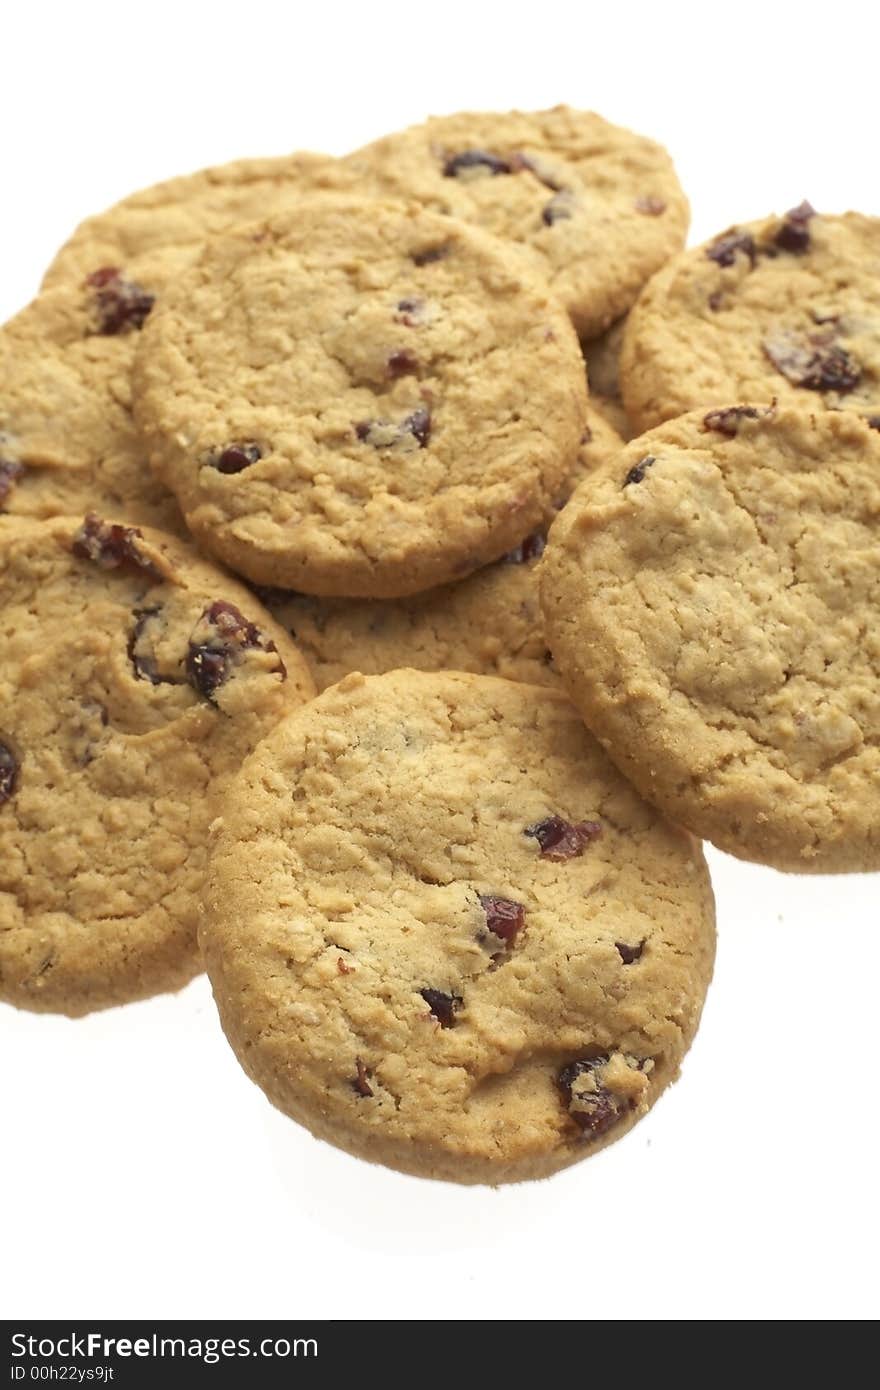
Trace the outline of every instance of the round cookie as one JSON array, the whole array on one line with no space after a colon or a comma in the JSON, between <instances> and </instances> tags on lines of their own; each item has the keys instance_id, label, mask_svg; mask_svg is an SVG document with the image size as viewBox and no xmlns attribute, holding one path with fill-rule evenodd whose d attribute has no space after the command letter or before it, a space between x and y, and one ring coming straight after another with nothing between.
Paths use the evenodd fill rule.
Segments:
<instances>
[{"instance_id":1,"label":"round cookie","mask_svg":"<svg viewBox=\"0 0 880 1390\"><path fill-rule=\"evenodd\" d=\"M602 416L604 420L622 440L627 441L633 437L634 431L623 404L619 376L619 364L626 322L625 316L618 320L603 334L596 338L582 341L581 346L587 365L591 407Z\"/></svg>"},{"instance_id":2,"label":"round cookie","mask_svg":"<svg viewBox=\"0 0 880 1390\"><path fill-rule=\"evenodd\" d=\"M115 267L129 278L139 280L152 294L160 293L175 276L192 264L206 239L234 224L252 221L295 206L303 194L349 187L350 180L340 163L328 156L299 152L282 157L240 160L171 179L136 192L106 210L83 221L57 254L44 277L44 285L83 284L89 275L105 267Z\"/></svg>"},{"instance_id":3,"label":"round cookie","mask_svg":"<svg viewBox=\"0 0 880 1390\"><path fill-rule=\"evenodd\" d=\"M114 275L87 286L47 290L0 329L0 512L40 518L81 513L91 509L178 534L185 530L175 499L153 475L131 414L131 371L139 330L152 308L153 298L135 283Z\"/></svg>"},{"instance_id":4,"label":"round cookie","mask_svg":"<svg viewBox=\"0 0 880 1390\"><path fill-rule=\"evenodd\" d=\"M212 802L262 736L313 692L307 670L296 648L248 591L172 538L92 518L0 519L0 999L30 1009L78 1015L181 986L200 969L196 936Z\"/></svg>"},{"instance_id":5,"label":"round cookie","mask_svg":"<svg viewBox=\"0 0 880 1390\"><path fill-rule=\"evenodd\" d=\"M538 1177L589 1155L629 1129L673 1078L696 1029L714 961L712 893L698 844L659 817L616 772L560 692L474 675L399 671L376 677L351 675L272 733L245 766L213 835L208 903L200 937L225 1032L241 1063L273 1103L322 1138L363 1157L423 1176L491 1184Z\"/></svg>"},{"instance_id":6,"label":"round cookie","mask_svg":"<svg viewBox=\"0 0 880 1390\"><path fill-rule=\"evenodd\" d=\"M159 475L177 495L190 528L202 544L252 581L337 597L400 597L461 577L504 554L543 519L574 469L586 408L583 361L568 318L515 250L474 229L411 205L326 197L304 202L296 212L216 238L151 315L141 338L135 369L135 410Z\"/></svg>"},{"instance_id":7,"label":"round cookie","mask_svg":"<svg viewBox=\"0 0 880 1390\"><path fill-rule=\"evenodd\" d=\"M373 675L405 666L423 670L453 670L495 675L532 684L554 684L558 681L545 640L535 570L546 539L544 529L534 532L497 563L480 570L459 583L400 600L360 600L322 599L276 590L259 590L260 597L275 619L289 630L307 659L318 689L322 690L353 670ZM624 443L595 411L592 396L574 483Z\"/></svg>"},{"instance_id":8,"label":"round cookie","mask_svg":"<svg viewBox=\"0 0 880 1390\"><path fill-rule=\"evenodd\" d=\"M543 112L465 113L440 117L383 138L343 159L361 188L417 200L425 206L472 223L527 248L584 338L598 335L631 306L645 280L684 244L690 211L667 152L655 142L611 124L594 114L560 106Z\"/></svg>"},{"instance_id":9,"label":"round cookie","mask_svg":"<svg viewBox=\"0 0 880 1390\"><path fill-rule=\"evenodd\" d=\"M574 497L552 529L539 576L547 634L558 669L590 728L633 783L668 815L732 854L790 871L880 870L880 646L876 618L880 592L880 435L853 413L735 406L682 416L633 441Z\"/></svg>"},{"instance_id":10,"label":"round cookie","mask_svg":"<svg viewBox=\"0 0 880 1390\"><path fill-rule=\"evenodd\" d=\"M805 409L844 408L880 418L880 220L855 213L824 217L804 203L783 216L734 227L712 241L677 256L648 283L627 322L620 366L624 404L637 429L644 430L696 407L740 401L798 404Z\"/></svg>"}]
</instances>

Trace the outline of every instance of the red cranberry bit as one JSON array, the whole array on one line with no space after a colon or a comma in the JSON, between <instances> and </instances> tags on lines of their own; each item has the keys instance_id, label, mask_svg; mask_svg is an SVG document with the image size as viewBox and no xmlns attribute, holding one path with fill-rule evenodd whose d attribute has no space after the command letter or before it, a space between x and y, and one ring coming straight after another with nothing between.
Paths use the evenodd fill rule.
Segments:
<instances>
[{"instance_id":1,"label":"red cranberry bit","mask_svg":"<svg viewBox=\"0 0 880 1390\"><path fill-rule=\"evenodd\" d=\"M24 470L21 462L0 456L0 510L4 507L15 485L22 475Z\"/></svg>"},{"instance_id":2,"label":"red cranberry bit","mask_svg":"<svg viewBox=\"0 0 880 1390\"><path fill-rule=\"evenodd\" d=\"M263 456L261 447L253 441L228 445L218 453L211 456L208 463L222 474L230 475L239 473L260 460Z\"/></svg>"},{"instance_id":3,"label":"red cranberry bit","mask_svg":"<svg viewBox=\"0 0 880 1390\"><path fill-rule=\"evenodd\" d=\"M411 252L410 257L416 266L422 266L440 261L448 257L452 251L452 243L443 243Z\"/></svg>"},{"instance_id":4,"label":"red cranberry bit","mask_svg":"<svg viewBox=\"0 0 880 1390\"><path fill-rule=\"evenodd\" d=\"M387 374L392 380L408 374L417 374L419 370L419 362L415 355L405 349L392 352L388 358L386 368Z\"/></svg>"},{"instance_id":5,"label":"red cranberry bit","mask_svg":"<svg viewBox=\"0 0 880 1390\"><path fill-rule=\"evenodd\" d=\"M645 456L629 469L623 482L622 487L626 487L635 484L641 483L644 479L649 468L653 466L656 461L655 456Z\"/></svg>"},{"instance_id":6,"label":"red cranberry bit","mask_svg":"<svg viewBox=\"0 0 880 1390\"><path fill-rule=\"evenodd\" d=\"M519 931L523 928L525 919L525 908L523 904L501 896L480 894L479 899L485 914L487 928L511 947Z\"/></svg>"},{"instance_id":7,"label":"red cranberry bit","mask_svg":"<svg viewBox=\"0 0 880 1390\"><path fill-rule=\"evenodd\" d=\"M91 561L103 570L126 569L141 573L155 581L162 582L165 576L149 557L142 553L139 544L143 539L142 533L139 529L105 521L90 513L73 537L72 551L79 558Z\"/></svg>"},{"instance_id":8,"label":"red cranberry bit","mask_svg":"<svg viewBox=\"0 0 880 1390\"><path fill-rule=\"evenodd\" d=\"M873 414L866 417L867 424L871 429L880 431L880 415L876 414Z\"/></svg>"},{"instance_id":9,"label":"red cranberry bit","mask_svg":"<svg viewBox=\"0 0 880 1390\"><path fill-rule=\"evenodd\" d=\"M706 250L706 256L716 262L719 266L728 267L734 265L738 253L747 256L753 268L756 262L756 247L753 237L749 234L740 232L735 228L714 241Z\"/></svg>"},{"instance_id":10,"label":"red cranberry bit","mask_svg":"<svg viewBox=\"0 0 880 1390\"><path fill-rule=\"evenodd\" d=\"M629 965L637 961L641 958L644 948L645 943L644 940L634 946L621 942L614 943L624 965Z\"/></svg>"},{"instance_id":11,"label":"red cranberry bit","mask_svg":"<svg viewBox=\"0 0 880 1390\"><path fill-rule=\"evenodd\" d=\"M155 302L155 297L136 282L124 278L118 268L108 266L97 270L87 277L86 284L94 293L100 334L110 336L142 327Z\"/></svg>"},{"instance_id":12,"label":"red cranberry bit","mask_svg":"<svg viewBox=\"0 0 880 1390\"><path fill-rule=\"evenodd\" d=\"M504 562L512 564L527 563L540 557L546 548L546 538L543 532L537 531L525 537L521 543L504 556Z\"/></svg>"},{"instance_id":13,"label":"red cranberry bit","mask_svg":"<svg viewBox=\"0 0 880 1390\"><path fill-rule=\"evenodd\" d=\"M523 832L526 836L537 840L542 858L560 862L581 856L588 845L598 838L602 832L601 824L594 821L571 823L561 817L553 815L529 826Z\"/></svg>"},{"instance_id":14,"label":"red cranberry bit","mask_svg":"<svg viewBox=\"0 0 880 1390\"><path fill-rule=\"evenodd\" d=\"M747 419L751 420L759 418L762 412L753 407L739 406L710 411L704 418L703 422L706 429L720 433L728 437L736 437L740 422Z\"/></svg>"},{"instance_id":15,"label":"red cranberry bit","mask_svg":"<svg viewBox=\"0 0 880 1390\"><path fill-rule=\"evenodd\" d=\"M604 1134L621 1118L628 1106L623 1098L617 1096L595 1079L595 1074L607 1065L610 1059L608 1054L576 1061L563 1068L558 1074L557 1085L568 1108L570 1117L591 1140ZM583 1083L582 1078L586 1078L587 1084Z\"/></svg>"},{"instance_id":16,"label":"red cranberry bit","mask_svg":"<svg viewBox=\"0 0 880 1390\"><path fill-rule=\"evenodd\" d=\"M764 340L762 346L766 355L776 368L794 385L817 391L829 391L846 394L858 385L862 374L861 366L845 349L828 340L827 335L802 336L791 332L784 332Z\"/></svg>"},{"instance_id":17,"label":"red cranberry bit","mask_svg":"<svg viewBox=\"0 0 880 1390\"><path fill-rule=\"evenodd\" d=\"M479 149L469 149L449 157L444 163L443 174L447 177L457 177L470 170L484 170L492 176L511 174L512 170L511 163L489 152Z\"/></svg>"},{"instance_id":18,"label":"red cranberry bit","mask_svg":"<svg viewBox=\"0 0 880 1390\"><path fill-rule=\"evenodd\" d=\"M211 604L203 613L190 640L185 662L185 668L188 681L197 692L212 703L217 689L226 681L242 652L256 648L269 652L278 652L274 642L265 638L258 627L247 619L235 605L222 599ZM282 679L286 679L286 669L279 656L278 665ZM193 640L204 629L206 630L204 640Z\"/></svg>"},{"instance_id":19,"label":"red cranberry bit","mask_svg":"<svg viewBox=\"0 0 880 1390\"><path fill-rule=\"evenodd\" d=\"M445 1028L454 1026L456 1022L455 1016L463 1001L461 996L454 994L450 994L431 988L426 988L418 991L427 1004L433 1017Z\"/></svg>"},{"instance_id":20,"label":"red cranberry bit","mask_svg":"<svg viewBox=\"0 0 880 1390\"><path fill-rule=\"evenodd\" d=\"M644 215L651 216L661 216L666 210L667 205L665 201L655 196L644 196L636 199L634 206L636 211Z\"/></svg>"},{"instance_id":21,"label":"red cranberry bit","mask_svg":"<svg viewBox=\"0 0 880 1390\"><path fill-rule=\"evenodd\" d=\"M424 299L410 297L399 300L396 307L395 320L409 327L417 326L421 319L425 305Z\"/></svg>"},{"instance_id":22,"label":"red cranberry bit","mask_svg":"<svg viewBox=\"0 0 880 1390\"><path fill-rule=\"evenodd\" d=\"M587 445L592 441L593 435L592 429L588 426L583 430L580 440L581 445Z\"/></svg>"},{"instance_id":23,"label":"red cranberry bit","mask_svg":"<svg viewBox=\"0 0 880 1390\"><path fill-rule=\"evenodd\" d=\"M785 251L796 254L801 254L807 251L810 245L809 221L816 215L816 211L807 201L803 201L799 206L786 212L784 220L774 237L775 245Z\"/></svg>"},{"instance_id":24,"label":"red cranberry bit","mask_svg":"<svg viewBox=\"0 0 880 1390\"><path fill-rule=\"evenodd\" d=\"M372 1097L374 1093L369 1081L372 1073L366 1066L360 1057L356 1057L356 1064L357 1075L352 1080L352 1087L357 1094L364 1097Z\"/></svg>"},{"instance_id":25,"label":"red cranberry bit","mask_svg":"<svg viewBox=\"0 0 880 1390\"><path fill-rule=\"evenodd\" d=\"M10 744L0 738L0 807L9 800L17 789L20 767L19 760Z\"/></svg>"},{"instance_id":26,"label":"red cranberry bit","mask_svg":"<svg viewBox=\"0 0 880 1390\"><path fill-rule=\"evenodd\" d=\"M707 302L710 310L713 312L718 312L722 305L723 301L723 294L719 291L714 291L709 297Z\"/></svg>"},{"instance_id":27,"label":"red cranberry bit","mask_svg":"<svg viewBox=\"0 0 880 1390\"><path fill-rule=\"evenodd\" d=\"M410 433L416 438L422 448L426 447L429 441L431 432L431 417L429 411L423 407L419 407L402 422L401 429Z\"/></svg>"}]
</instances>

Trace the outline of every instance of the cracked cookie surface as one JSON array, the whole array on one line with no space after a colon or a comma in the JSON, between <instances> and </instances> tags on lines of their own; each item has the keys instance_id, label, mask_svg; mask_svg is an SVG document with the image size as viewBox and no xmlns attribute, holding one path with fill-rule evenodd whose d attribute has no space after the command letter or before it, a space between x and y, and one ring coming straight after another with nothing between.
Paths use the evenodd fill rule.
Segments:
<instances>
[{"instance_id":1,"label":"cracked cookie surface","mask_svg":"<svg viewBox=\"0 0 880 1390\"><path fill-rule=\"evenodd\" d=\"M363 600L323 599L275 590L259 590L259 596L275 619L289 631L307 659L318 688L322 690L353 671L374 675L404 666L422 670L453 670L494 675L531 684L557 684L545 637L535 570L546 539L543 527L515 546L505 558L457 583L401 600ZM591 395L588 421L579 450L577 467L567 487L575 484L624 443L604 420Z\"/></svg>"},{"instance_id":2,"label":"cracked cookie surface","mask_svg":"<svg viewBox=\"0 0 880 1390\"><path fill-rule=\"evenodd\" d=\"M504 554L545 517L573 471L587 406L583 364L571 323L516 251L476 230L410 205L327 198L303 202L295 213L220 236L156 308L142 331L134 378L136 413L160 476L176 494L192 531L203 545L252 581L319 594L352 597L398 597L457 579Z\"/></svg>"},{"instance_id":3,"label":"cracked cookie surface","mask_svg":"<svg viewBox=\"0 0 880 1390\"><path fill-rule=\"evenodd\" d=\"M427 207L463 219L524 247L569 311L581 336L597 336L630 307L646 279L683 245L690 211L667 152L657 143L605 121L597 115L561 106L540 112L464 113L441 117L382 138L340 161L357 177L360 188L417 200Z\"/></svg>"},{"instance_id":4,"label":"cracked cookie surface","mask_svg":"<svg viewBox=\"0 0 880 1390\"><path fill-rule=\"evenodd\" d=\"M425 1176L488 1184L540 1176L586 1156L629 1129L674 1077L698 1023L714 955L714 913L708 879L698 844L663 821L616 772L561 693L478 675L399 671L376 677L351 675L273 732L247 763L212 834L211 881L201 940L225 1031L242 1064L273 1102L316 1134L361 1156Z\"/></svg>"},{"instance_id":5,"label":"cracked cookie surface","mask_svg":"<svg viewBox=\"0 0 880 1390\"><path fill-rule=\"evenodd\" d=\"M723 405L735 401L799 404L804 410L831 408L851 410L868 416L880 413L880 220L855 213L824 217L804 203L787 214L736 227L670 261L645 288L626 325L620 368L624 404L637 429L643 430L699 406Z\"/></svg>"},{"instance_id":6,"label":"cracked cookie surface","mask_svg":"<svg viewBox=\"0 0 880 1390\"><path fill-rule=\"evenodd\" d=\"M196 940L211 799L265 733L313 692L299 651L248 591L173 538L96 518L38 521L17 517L0 521L0 999L30 1009L76 1015L181 986L200 969Z\"/></svg>"},{"instance_id":7,"label":"cracked cookie surface","mask_svg":"<svg viewBox=\"0 0 880 1390\"><path fill-rule=\"evenodd\" d=\"M548 638L562 679L593 731L628 777L667 814L734 855L794 871L859 871L880 869L880 652L876 616L880 593L880 435L853 413L735 405L686 415L635 440L574 497L551 531L539 578Z\"/></svg>"},{"instance_id":8,"label":"cracked cookie surface","mask_svg":"<svg viewBox=\"0 0 880 1390\"><path fill-rule=\"evenodd\" d=\"M91 508L180 535L185 528L174 498L153 474L131 415L131 370L139 332L152 307L152 299L136 282L105 274L96 283L45 291L0 329L0 513L41 518L82 513Z\"/></svg>"},{"instance_id":9,"label":"cracked cookie surface","mask_svg":"<svg viewBox=\"0 0 880 1390\"><path fill-rule=\"evenodd\" d=\"M294 205L310 192L346 188L351 182L340 163L328 156L301 151L287 156L240 160L176 177L138 191L106 210L84 220L58 252L44 277L43 285L80 284L102 267L111 266L141 283L154 296L195 260L205 240L230 226L268 216Z\"/></svg>"}]
</instances>

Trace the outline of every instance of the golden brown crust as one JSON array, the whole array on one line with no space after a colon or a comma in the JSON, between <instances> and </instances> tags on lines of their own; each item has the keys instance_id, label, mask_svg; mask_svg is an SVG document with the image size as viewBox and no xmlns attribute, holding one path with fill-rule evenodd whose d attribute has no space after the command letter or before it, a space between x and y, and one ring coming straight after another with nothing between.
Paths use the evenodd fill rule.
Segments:
<instances>
[{"instance_id":1,"label":"golden brown crust","mask_svg":"<svg viewBox=\"0 0 880 1390\"><path fill-rule=\"evenodd\" d=\"M243 1066L274 1103L321 1137L367 1158L422 1175L472 1183L512 1181L545 1174L587 1155L627 1130L671 1080L695 1031L712 969L714 938L711 891L698 845L664 823L613 769L562 694L477 675L399 671L374 678L351 675L273 733L247 763L213 835L211 882L201 938L224 1029ZM542 828L552 816L564 817L575 837L570 858Z\"/></svg>"},{"instance_id":2,"label":"golden brown crust","mask_svg":"<svg viewBox=\"0 0 880 1390\"><path fill-rule=\"evenodd\" d=\"M852 413L734 407L680 417L633 441L573 499L552 529L539 576L547 632L558 670L588 724L626 775L666 813L732 854L793 871L860 871L880 868L880 653L875 636L880 584L880 436Z\"/></svg>"}]
</instances>

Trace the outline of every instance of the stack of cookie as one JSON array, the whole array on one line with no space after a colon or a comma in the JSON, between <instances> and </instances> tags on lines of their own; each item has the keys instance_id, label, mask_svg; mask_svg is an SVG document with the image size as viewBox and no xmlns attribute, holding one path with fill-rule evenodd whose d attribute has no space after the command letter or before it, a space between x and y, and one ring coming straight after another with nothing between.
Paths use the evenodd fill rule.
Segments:
<instances>
[{"instance_id":1,"label":"stack of cookie","mask_svg":"<svg viewBox=\"0 0 880 1390\"><path fill-rule=\"evenodd\" d=\"M674 1077L696 1030L714 962L714 907L699 839L785 870L880 868L880 645L872 619L880 585L880 224L855 215L821 218L807 205L684 253L688 206L664 150L591 114L558 110L438 118L337 160L311 154L234 164L150 188L82 224L56 257L38 299L0 330L0 570L5 631L0 676L0 997L20 1006L75 1015L181 986L206 963L226 1034L245 1068L275 1103L324 1139L402 1170L474 1183L547 1175L625 1133Z\"/></svg>"}]
</instances>

